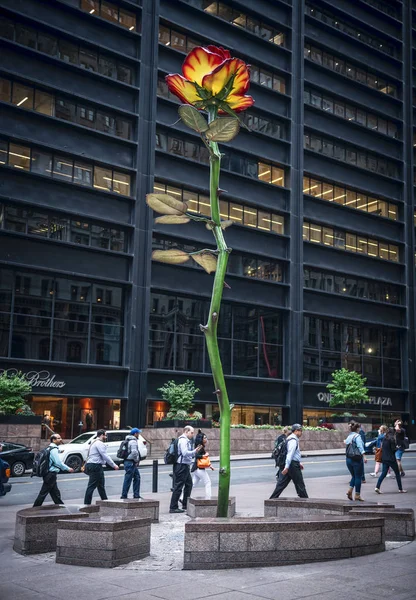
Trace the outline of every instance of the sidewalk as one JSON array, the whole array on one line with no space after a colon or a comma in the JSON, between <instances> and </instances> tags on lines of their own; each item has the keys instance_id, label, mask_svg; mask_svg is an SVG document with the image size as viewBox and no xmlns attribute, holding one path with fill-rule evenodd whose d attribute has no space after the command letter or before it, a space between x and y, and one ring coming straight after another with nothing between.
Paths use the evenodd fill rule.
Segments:
<instances>
[{"instance_id":1,"label":"sidewalk","mask_svg":"<svg viewBox=\"0 0 416 600\"><path fill-rule=\"evenodd\" d=\"M0 600L75 600L102 600L106 599L133 600L194 600L205 598L215 600L279 600L287 596L292 600L307 598L311 600L378 600L392 597L396 600L414 600L416 581L416 542L405 544L380 554L331 562L279 567L215 571L182 571L182 545L184 523L189 519L184 515L169 515L168 510L170 492L147 495L160 501L161 523L152 526L151 557L111 570L55 565L53 554L24 557L12 552L16 507L1 507L0 540L0 563L2 567L2 577L0 583ZM383 496L375 496L373 480L364 485L362 492L364 498L369 501L394 502L396 506L416 508L416 471L409 470L404 481L409 494L398 494L395 480L389 479L383 483ZM235 485L230 494L237 497L237 512L243 515L262 515L264 499L269 497L274 485L273 481L267 483ZM344 498L349 478L347 474L335 477L308 479L306 474L305 480L310 497L323 498ZM295 497L295 491L291 484L284 493L285 497ZM194 496L202 496L202 489L197 488Z\"/></svg>"}]
</instances>

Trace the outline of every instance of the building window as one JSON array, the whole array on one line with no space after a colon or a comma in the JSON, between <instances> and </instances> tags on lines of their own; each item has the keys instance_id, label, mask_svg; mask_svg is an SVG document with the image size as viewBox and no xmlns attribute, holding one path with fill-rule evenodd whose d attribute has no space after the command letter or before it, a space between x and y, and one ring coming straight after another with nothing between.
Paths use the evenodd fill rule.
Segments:
<instances>
[{"instance_id":1,"label":"building window","mask_svg":"<svg viewBox=\"0 0 416 600\"><path fill-rule=\"evenodd\" d=\"M138 27L136 16L134 13L105 0L75 0L76 5L85 12L95 17L100 17L110 22L121 26L131 31L136 31ZM74 0L62 0L65 2L72 5L74 4Z\"/></svg>"},{"instance_id":2,"label":"building window","mask_svg":"<svg viewBox=\"0 0 416 600\"><path fill-rule=\"evenodd\" d=\"M329 157L344 161L348 164L357 166L357 153L356 149L349 146L342 146L334 143L330 140L313 133L305 133L304 138L304 148L316 152L324 154ZM359 153L358 162L359 167L379 174L394 178L399 178L399 170L396 164L372 153L361 150Z\"/></svg>"},{"instance_id":3,"label":"building window","mask_svg":"<svg viewBox=\"0 0 416 600\"><path fill-rule=\"evenodd\" d=\"M59 156L36 149L0 140L0 157L7 158L7 166L36 173L71 183L75 183L106 191L110 191L125 196L130 196L131 190L131 176L116 170L85 163L81 164L69 157ZM6 160L0 159L0 164L6 164ZM50 168L53 162L53 169Z\"/></svg>"},{"instance_id":4,"label":"building window","mask_svg":"<svg viewBox=\"0 0 416 600\"><path fill-rule=\"evenodd\" d=\"M336 55L328 54L315 46L309 44L305 44L304 57L327 68L374 89L384 94L390 95L394 97L398 97L398 92L397 85L391 81L386 80L382 77L364 70L357 66L347 63ZM322 59L326 56L325 61Z\"/></svg>"},{"instance_id":5,"label":"building window","mask_svg":"<svg viewBox=\"0 0 416 600\"><path fill-rule=\"evenodd\" d=\"M220 215L223 220L232 220L237 224L279 234L284 234L285 230L285 222L283 216L272 212L230 201L224 200L220 200ZM210 206L209 197L199 193L165 184L161 182L155 182L154 191L158 193L166 193L180 199L188 205L189 212L195 212L206 216L210 216Z\"/></svg>"},{"instance_id":6,"label":"building window","mask_svg":"<svg viewBox=\"0 0 416 600\"><path fill-rule=\"evenodd\" d=\"M381 216L393 220L398 220L398 206L394 204L373 196L369 196L363 192L353 190L349 188L328 182L305 175L303 178L303 193L331 202L335 202L345 206L370 213L377 216Z\"/></svg>"},{"instance_id":7,"label":"building window","mask_svg":"<svg viewBox=\"0 0 416 600\"><path fill-rule=\"evenodd\" d=\"M359 124L370 129L374 130L394 138L398 139L398 127L395 123L386 120L371 113L357 108L348 103L341 101L317 91L307 88L304 93L305 104L315 107L345 119Z\"/></svg>"},{"instance_id":8,"label":"building window","mask_svg":"<svg viewBox=\"0 0 416 600\"><path fill-rule=\"evenodd\" d=\"M338 249L365 254L371 257L375 257L392 262L399 262L399 247L393 244L389 244L362 236L357 236L351 233L329 227L322 226L318 224L305 221L303 225L303 240L334 247ZM354 246L346 245L346 235L350 240L354 240Z\"/></svg>"}]
</instances>

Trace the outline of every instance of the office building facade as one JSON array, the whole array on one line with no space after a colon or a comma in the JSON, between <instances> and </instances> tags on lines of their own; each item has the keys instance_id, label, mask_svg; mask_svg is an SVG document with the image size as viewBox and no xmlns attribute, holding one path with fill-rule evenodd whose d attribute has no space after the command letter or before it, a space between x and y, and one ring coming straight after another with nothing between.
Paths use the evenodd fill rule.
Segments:
<instances>
[{"instance_id":1,"label":"office building facade","mask_svg":"<svg viewBox=\"0 0 416 600\"><path fill-rule=\"evenodd\" d=\"M251 92L256 104L242 115L247 126L231 143L222 145L221 215L235 223L225 234L232 251L219 329L220 344L235 423L259 424L303 421L312 425L332 414L326 386L334 370L343 366L363 373L370 388L370 401L358 409L378 423L401 415L411 426L416 402L414 143L416 138L416 3L381 0L263 0L217 1L205 0L0 0L2 57L0 68L0 214L0 369L23 371L34 386L30 402L35 413L49 416L53 427L69 438L89 426L150 425L167 413L159 389L165 381L193 379L199 389L196 407L209 418L218 414L203 336L199 328L207 314L213 278L194 265L174 266L151 262L151 248L196 250L213 244L211 233L194 222L178 227L156 224L145 203L145 194L155 189L183 199L194 213L208 215L208 155L199 138L177 120L178 100L166 89L165 74L179 72L186 53L197 45L222 45L251 65Z\"/></svg>"}]
</instances>

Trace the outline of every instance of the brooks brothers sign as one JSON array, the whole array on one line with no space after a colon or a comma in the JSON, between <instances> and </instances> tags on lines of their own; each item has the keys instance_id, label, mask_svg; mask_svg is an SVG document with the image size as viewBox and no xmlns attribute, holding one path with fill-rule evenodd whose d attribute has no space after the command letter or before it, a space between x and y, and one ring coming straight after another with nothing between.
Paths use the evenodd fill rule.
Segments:
<instances>
[{"instance_id":1,"label":"brooks brothers sign","mask_svg":"<svg viewBox=\"0 0 416 600\"><path fill-rule=\"evenodd\" d=\"M43 388L52 389L57 388L61 389L66 386L66 382L57 380L55 375L51 375L50 371L43 370L41 371L30 371L23 373L24 377L33 388ZM0 374L5 372L9 375L14 375L20 372L16 369L10 369L6 370L0 370Z\"/></svg>"}]
</instances>

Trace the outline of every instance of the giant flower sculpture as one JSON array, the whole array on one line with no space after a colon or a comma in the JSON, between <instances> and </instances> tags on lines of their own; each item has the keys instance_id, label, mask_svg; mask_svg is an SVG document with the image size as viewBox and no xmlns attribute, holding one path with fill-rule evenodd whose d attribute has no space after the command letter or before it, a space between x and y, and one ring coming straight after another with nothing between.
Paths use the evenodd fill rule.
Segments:
<instances>
[{"instance_id":1,"label":"giant flower sculpture","mask_svg":"<svg viewBox=\"0 0 416 600\"><path fill-rule=\"evenodd\" d=\"M240 59L232 58L228 50L212 46L194 48L188 55L182 67L182 74L173 74L166 77L169 89L186 104L179 106L179 115L184 123L199 134L210 155L210 216L196 215L188 210L187 204L168 194L147 194L147 205L163 216L157 217L156 222L166 224L185 224L192 220L204 223L213 233L216 243L216 250L206 249L189 253L181 250L155 250L152 255L153 260L173 264L179 264L193 260L209 273L215 273L209 313L207 323L199 326L205 337L214 383L214 387L220 409L220 458L218 504L217 517L227 517L230 480L230 432L231 412L218 344L217 333L222 297L229 254L232 250L227 247L223 232L233 221L221 221L219 201L220 190L219 183L221 154L217 143L231 141L238 133L240 125L238 113L250 107L255 102L251 96L246 95L250 80L248 66ZM200 112L207 111L208 121Z\"/></svg>"},{"instance_id":2,"label":"giant flower sculpture","mask_svg":"<svg viewBox=\"0 0 416 600\"><path fill-rule=\"evenodd\" d=\"M205 47L196 47L188 55L182 67L182 75L178 74L165 76L170 91L177 96L184 102L200 109L206 109L213 106L218 108L219 114L227 113L229 108L237 113L250 107L254 102L253 97L244 94L248 90L250 79L249 68L241 59L232 58L229 51L212 45Z\"/></svg>"}]
</instances>

